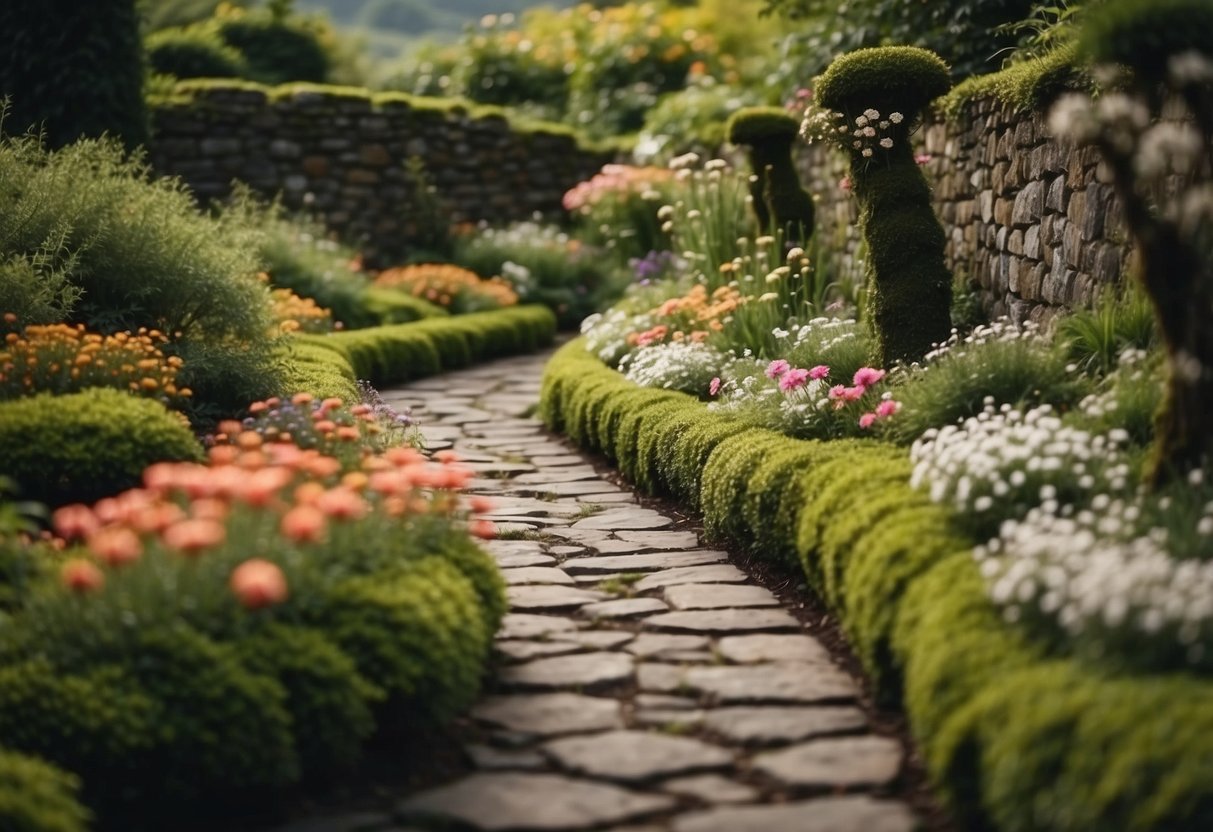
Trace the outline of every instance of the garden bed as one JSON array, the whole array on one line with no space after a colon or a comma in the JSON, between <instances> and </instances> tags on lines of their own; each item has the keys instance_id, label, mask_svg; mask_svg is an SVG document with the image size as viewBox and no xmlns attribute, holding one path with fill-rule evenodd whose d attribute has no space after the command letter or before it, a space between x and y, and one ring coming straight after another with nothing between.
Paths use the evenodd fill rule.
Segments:
<instances>
[{"instance_id":1,"label":"garden bed","mask_svg":"<svg viewBox=\"0 0 1213 832\"><path fill-rule=\"evenodd\" d=\"M602 452L642 489L671 497L702 513L708 533L754 549L762 557L800 562L810 585L836 614L883 701L902 704L936 785L964 828L1102 830L1202 829L1213 819L1213 743L1204 729L1213 717L1206 704L1213 685L1187 673L1143 674L1064 657L1005 623L990 599L971 552L978 541L958 530L952 513L909 485L911 463L906 450L875 440L803 441L744 425L686 395L635 386L573 342L559 351L545 374L542 414L547 423L586 448Z\"/></svg>"}]
</instances>

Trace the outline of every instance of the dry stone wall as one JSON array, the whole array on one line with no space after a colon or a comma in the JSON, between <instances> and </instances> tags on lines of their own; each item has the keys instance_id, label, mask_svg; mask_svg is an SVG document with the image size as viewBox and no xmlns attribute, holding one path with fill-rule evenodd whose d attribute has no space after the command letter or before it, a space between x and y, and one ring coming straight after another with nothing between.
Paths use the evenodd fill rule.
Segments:
<instances>
[{"instance_id":1,"label":"dry stone wall","mask_svg":"<svg viewBox=\"0 0 1213 832\"><path fill-rule=\"evenodd\" d=\"M916 138L925 157L925 172L933 187L935 207L947 235L947 258L950 268L979 289L985 310L992 316L1008 315L1015 320L1047 321L1062 309L1090 305L1102 286L1118 281L1131 253L1119 203L1111 187L1100 179L1098 154L1091 148L1079 148L1051 137L1042 114L1019 111L991 99L972 100L957 118L928 120ZM819 232L823 242L839 254L837 265L844 274L861 275L857 204L845 188L846 166L840 154L813 146L801 157L802 174L819 200Z\"/></svg>"},{"instance_id":2,"label":"dry stone wall","mask_svg":"<svg viewBox=\"0 0 1213 832\"><path fill-rule=\"evenodd\" d=\"M612 153L582 148L570 134L516 129L503 117L473 115L459 108L423 107L407 97L372 97L330 89L275 90L218 86L192 90L188 97L154 106L151 162L159 173L179 175L202 200L225 197L238 179L265 196L281 195L285 207L318 215L334 232L359 245L370 262L383 263L401 256L426 229L426 211L405 165L409 157L419 157L441 206L452 221L501 223L560 212L562 193L612 159Z\"/></svg>"}]
</instances>

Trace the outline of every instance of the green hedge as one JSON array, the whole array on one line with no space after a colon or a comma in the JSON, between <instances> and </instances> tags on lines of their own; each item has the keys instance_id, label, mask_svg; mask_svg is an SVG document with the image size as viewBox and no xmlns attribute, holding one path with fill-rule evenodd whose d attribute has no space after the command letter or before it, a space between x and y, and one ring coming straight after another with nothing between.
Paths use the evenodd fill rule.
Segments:
<instances>
[{"instance_id":1,"label":"green hedge","mask_svg":"<svg viewBox=\"0 0 1213 832\"><path fill-rule=\"evenodd\" d=\"M905 450L872 440L802 441L742 425L681 394L637 387L587 353L579 339L558 352L545 373L540 412L549 426L606 455L643 487L701 508L708 532L776 560L799 558L810 586L834 610L882 700L903 705L934 782L965 830L1124 832L1204 830L1213 824L1213 683L1187 674L1136 676L1054 655L1003 622L989 600L970 553L975 542L954 529L948 512L908 486L909 465Z\"/></svg>"},{"instance_id":2,"label":"green hedge","mask_svg":"<svg viewBox=\"0 0 1213 832\"><path fill-rule=\"evenodd\" d=\"M56 769L40 760L0 749L0 828L8 832L84 832L88 827L89 814L77 801L75 796L79 784L75 777Z\"/></svg>"},{"instance_id":3,"label":"green hedge","mask_svg":"<svg viewBox=\"0 0 1213 832\"><path fill-rule=\"evenodd\" d=\"M421 321L323 335L297 336L300 345L316 345L336 352L347 361L356 378L368 380L377 385L398 383L458 368L499 357L533 351L552 342L556 332L556 319L551 310L540 306L523 306L466 315L426 319Z\"/></svg>"},{"instance_id":4,"label":"green hedge","mask_svg":"<svg viewBox=\"0 0 1213 832\"><path fill-rule=\"evenodd\" d=\"M21 497L53 505L93 501L139 484L143 470L156 461L200 460L203 451L183 418L154 400L136 397L124 391L98 388L63 396L44 394L0 404L0 456L3 474L16 481Z\"/></svg>"}]
</instances>

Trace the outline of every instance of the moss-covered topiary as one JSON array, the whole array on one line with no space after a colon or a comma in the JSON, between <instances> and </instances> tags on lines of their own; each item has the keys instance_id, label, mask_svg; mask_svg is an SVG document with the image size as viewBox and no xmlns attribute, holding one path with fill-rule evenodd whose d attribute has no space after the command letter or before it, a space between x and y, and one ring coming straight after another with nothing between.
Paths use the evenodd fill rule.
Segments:
<instances>
[{"instance_id":1,"label":"moss-covered topiary","mask_svg":"<svg viewBox=\"0 0 1213 832\"><path fill-rule=\"evenodd\" d=\"M35 758L0 749L0 828L8 832L86 832L91 814L75 800L79 784L77 778Z\"/></svg>"},{"instance_id":2,"label":"moss-covered topiary","mask_svg":"<svg viewBox=\"0 0 1213 832\"><path fill-rule=\"evenodd\" d=\"M783 232L786 243L804 245L813 234L815 209L812 198L802 187L792 158L791 149L799 128L799 122L784 109L773 107L752 107L739 110L729 119L727 132L730 143L747 147L753 176L750 186L753 210L757 218L760 232L764 233L773 228Z\"/></svg>"},{"instance_id":3,"label":"moss-covered topiary","mask_svg":"<svg viewBox=\"0 0 1213 832\"><path fill-rule=\"evenodd\" d=\"M933 52L915 47L885 47L859 50L836 59L818 81L816 92L820 106L843 114L845 126L865 128L873 110L889 145L861 141L851 148L851 187L860 204L860 219L869 252L869 314L875 330L877 350L874 360L885 366L899 360L916 361L949 336L952 278L944 262L945 235L931 205L930 187L915 161L909 135L923 108L950 88L947 66Z\"/></svg>"},{"instance_id":4,"label":"moss-covered topiary","mask_svg":"<svg viewBox=\"0 0 1213 832\"><path fill-rule=\"evenodd\" d=\"M89 502L137 485L145 468L155 462L201 460L202 449L182 417L153 400L135 397L123 391L97 388L65 396L45 394L0 404L0 454L6 475L16 481L23 497L55 505L71 502Z\"/></svg>"}]
</instances>

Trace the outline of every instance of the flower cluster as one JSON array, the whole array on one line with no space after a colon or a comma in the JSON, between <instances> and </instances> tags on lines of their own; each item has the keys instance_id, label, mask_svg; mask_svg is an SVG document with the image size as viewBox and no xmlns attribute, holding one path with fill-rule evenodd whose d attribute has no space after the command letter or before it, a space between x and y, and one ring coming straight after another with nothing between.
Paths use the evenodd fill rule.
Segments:
<instances>
[{"instance_id":1,"label":"flower cluster","mask_svg":"<svg viewBox=\"0 0 1213 832\"><path fill-rule=\"evenodd\" d=\"M904 114L894 111L884 118L877 110L869 108L853 119L853 124L843 113L810 105L806 110L800 133L808 143L828 143L866 158L872 158L877 148L885 150L893 149L896 136L900 136L905 132L900 126L904 121Z\"/></svg>"},{"instance_id":2,"label":"flower cluster","mask_svg":"<svg viewBox=\"0 0 1213 832\"><path fill-rule=\"evenodd\" d=\"M675 390L700 396L710 383L734 358L708 345L691 341L682 341L644 347L626 356L620 364L619 369L628 379L641 386Z\"/></svg>"},{"instance_id":3,"label":"flower cluster","mask_svg":"<svg viewBox=\"0 0 1213 832\"><path fill-rule=\"evenodd\" d=\"M382 287L398 289L460 313L512 306L518 302L518 296L509 283L499 277L483 280L471 270L448 264L420 264L388 269L376 276L375 284Z\"/></svg>"},{"instance_id":4,"label":"flower cluster","mask_svg":"<svg viewBox=\"0 0 1213 832\"><path fill-rule=\"evenodd\" d=\"M46 392L65 394L92 387L109 387L131 391L135 395L153 397L169 406L191 396L191 390L177 387L177 375L183 363L179 357L165 355L162 349L167 343L166 337L158 331L141 328L135 333L123 332L107 335L88 332L83 325L54 324L26 326L22 331L9 333L0 347L0 400Z\"/></svg>"},{"instance_id":5,"label":"flower cluster","mask_svg":"<svg viewBox=\"0 0 1213 832\"><path fill-rule=\"evenodd\" d=\"M626 198L635 194L649 201L660 199L661 194L657 187L673 179L673 172L665 168L653 166L637 166L621 164L607 164L589 180L582 181L565 193L562 199L562 206L570 212L589 213L591 207L609 198Z\"/></svg>"},{"instance_id":6,"label":"flower cluster","mask_svg":"<svg viewBox=\"0 0 1213 832\"><path fill-rule=\"evenodd\" d=\"M272 288L270 294L273 317L276 323L276 332L287 333L297 332L310 333L323 333L333 331L335 325L331 312L317 303L311 298L301 297L289 288ZM262 273L262 280L268 283L269 278L268 274Z\"/></svg>"},{"instance_id":7,"label":"flower cluster","mask_svg":"<svg viewBox=\"0 0 1213 832\"><path fill-rule=\"evenodd\" d=\"M928 489L932 500L952 507L960 520L979 535L995 533L1003 521L1021 518L1036 506L1054 507L1065 504L1085 504L1096 493L1123 494L1129 485L1130 466L1119 451L1128 438L1122 430L1099 436L1064 424L1048 404L1023 412L1005 404L996 409L990 398L981 413L959 425L929 430L912 445L911 458L914 464L911 485Z\"/></svg>"},{"instance_id":8,"label":"flower cluster","mask_svg":"<svg viewBox=\"0 0 1213 832\"><path fill-rule=\"evenodd\" d=\"M1213 664L1213 502L1200 470L1195 470L1182 496L1124 496L1096 495L1087 510L1051 503L1030 511L1023 520L1005 523L999 536L973 552L988 583L989 595L1009 622L1021 622L1067 638L1078 648L1103 658L1156 667L1196 666L1207 671Z\"/></svg>"}]
</instances>

